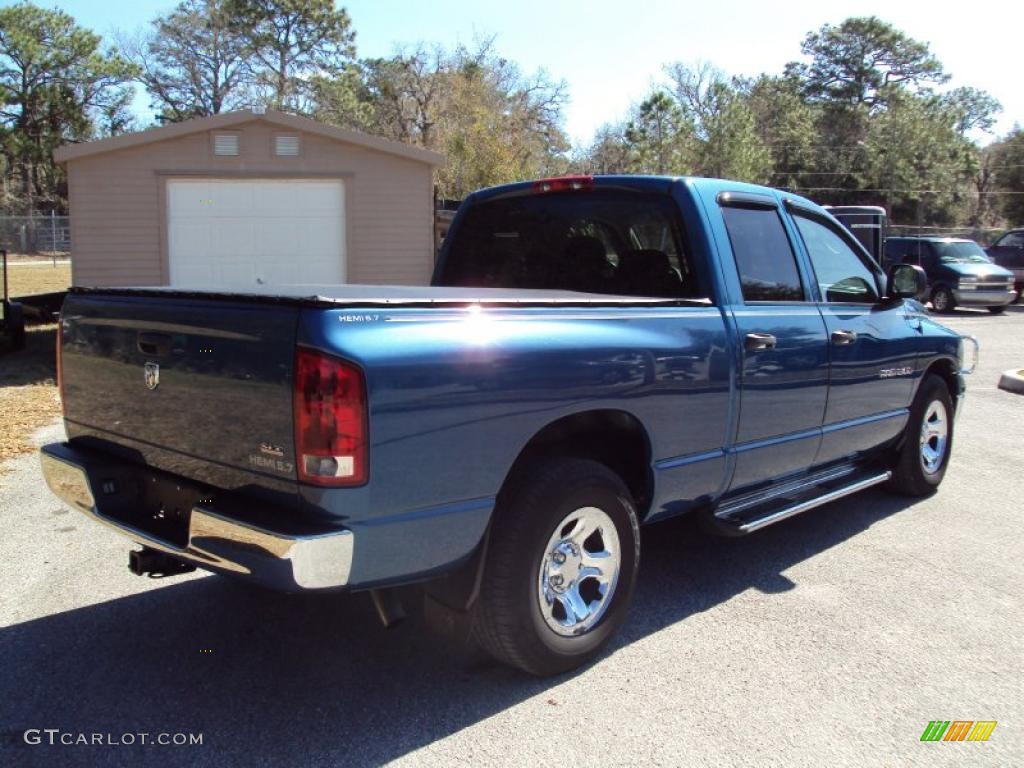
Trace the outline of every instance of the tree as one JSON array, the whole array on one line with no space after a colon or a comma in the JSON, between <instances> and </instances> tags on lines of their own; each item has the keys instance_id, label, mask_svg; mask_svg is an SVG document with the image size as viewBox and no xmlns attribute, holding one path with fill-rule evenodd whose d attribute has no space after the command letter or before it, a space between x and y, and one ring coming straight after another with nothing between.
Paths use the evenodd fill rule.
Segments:
<instances>
[{"instance_id":1,"label":"tree","mask_svg":"<svg viewBox=\"0 0 1024 768\"><path fill-rule=\"evenodd\" d=\"M696 163L693 172L699 175L734 178L754 182L767 182L771 175L771 154L756 130L755 118L740 80L727 78L721 71L706 63L699 63L693 66L677 62L665 68L678 104L692 128L696 141Z\"/></svg>"},{"instance_id":2,"label":"tree","mask_svg":"<svg viewBox=\"0 0 1024 768\"><path fill-rule=\"evenodd\" d=\"M815 167L817 156L817 123L819 119L819 110L803 98L799 79L792 77L762 75L754 79L741 82L741 86L754 121L754 130L771 155L772 184L782 187L799 187L803 183L814 183L809 174Z\"/></svg>"},{"instance_id":3,"label":"tree","mask_svg":"<svg viewBox=\"0 0 1024 768\"><path fill-rule=\"evenodd\" d=\"M946 92L942 97L942 104L956 115L956 130L962 137L973 131L990 132L995 122L995 117L1002 109L1000 103L989 94L982 90L971 87L960 87Z\"/></svg>"},{"instance_id":4,"label":"tree","mask_svg":"<svg viewBox=\"0 0 1024 768\"><path fill-rule=\"evenodd\" d=\"M992 147L993 161L992 167L995 173L995 190L999 197L999 206L1001 212L1011 226L1019 226L1024 224L1024 131L1019 126L1015 126L1014 130L1006 137Z\"/></svg>"},{"instance_id":5,"label":"tree","mask_svg":"<svg viewBox=\"0 0 1024 768\"><path fill-rule=\"evenodd\" d=\"M515 64L493 52L493 39L482 41L474 51L460 45L443 68L444 94L436 120L435 145L447 156L448 164L438 175L438 191L443 197L460 198L476 188L522 179L562 172L567 164L562 154L569 148L561 126L562 112L566 99L564 82L552 82L543 71L524 77Z\"/></svg>"},{"instance_id":6,"label":"tree","mask_svg":"<svg viewBox=\"0 0 1024 768\"><path fill-rule=\"evenodd\" d=\"M814 100L868 107L873 110L886 104L895 86L917 90L949 81L939 62L930 52L928 45L915 40L875 16L846 19L838 25L825 24L816 32L808 33L801 46L801 53L811 58L809 63L790 62L785 73L803 80L805 93Z\"/></svg>"},{"instance_id":7,"label":"tree","mask_svg":"<svg viewBox=\"0 0 1024 768\"><path fill-rule=\"evenodd\" d=\"M667 174L682 174L688 172L692 164L694 139L692 125L687 121L681 108L666 92L658 90L652 93L637 109L633 118L626 127L624 133L625 142L635 155L635 171L646 173Z\"/></svg>"},{"instance_id":8,"label":"tree","mask_svg":"<svg viewBox=\"0 0 1024 768\"><path fill-rule=\"evenodd\" d=\"M372 95L367 82L367 67L365 62L354 62L345 66L342 71L331 76L316 75L309 79L308 87L311 116L319 121L341 127L393 138L385 133L378 124Z\"/></svg>"},{"instance_id":9,"label":"tree","mask_svg":"<svg viewBox=\"0 0 1024 768\"><path fill-rule=\"evenodd\" d=\"M731 91L721 97L719 111L705 121L706 138L702 144L700 153L702 174L714 177L735 179L757 183L769 183L772 175L772 159L770 151L758 136L755 117L746 99L739 92Z\"/></svg>"},{"instance_id":10,"label":"tree","mask_svg":"<svg viewBox=\"0 0 1024 768\"><path fill-rule=\"evenodd\" d=\"M566 84L552 82L543 71L525 77L513 63L495 53L493 38L480 41L473 49L461 46L450 52L438 46L400 50L390 58L368 60L339 77L314 80L315 113L320 119L442 152L448 162L435 178L440 196L459 199L478 187L560 171L568 164L563 154L569 146L561 127Z\"/></svg>"},{"instance_id":11,"label":"tree","mask_svg":"<svg viewBox=\"0 0 1024 768\"><path fill-rule=\"evenodd\" d=\"M27 2L0 9L0 129L6 168L21 180L15 206L26 212L41 208L64 209L66 205L63 173L52 161L52 151L62 143L90 139L96 132L96 121L103 116L108 130L115 131L125 127L125 108L131 98L128 82L134 73L131 65L115 50L100 51L100 37L76 25L73 18L62 11L43 9Z\"/></svg>"},{"instance_id":12,"label":"tree","mask_svg":"<svg viewBox=\"0 0 1024 768\"><path fill-rule=\"evenodd\" d=\"M997 187L996 170L998 144L994 144L982 149L979 154L977 169L972 179L974 198L974 204L967 223L972 227L978 229L990 227L994 223L998 210L998 206L994 204L994 193Z\"/></svg>"},{"instance_id":13,"label":"tree","mask_svg":"<svg viewBox=\"0 0 1024 768\"><path fill-rule=\"evenodd\" d=\"M590 145L576 149L571 164L570 171L574 173L587 174L623 174L633 172L637 166L634 150L625 138L626 124L606 124L597 130Z\"/></svg>"},{"instance_id":14,"label":"tree","mask_svg":"<svg viewBox=\"0 0 1024 768\"><path fill-rule=\"evenodd\" d=\"M428 147L434 147L434 128L439 118L445 96L449 94L451 81L456 64L440 46L427 47L419 44L416 48L399 50L393 57L372 59L364 62L366 96L374 104L373 130L395 140L413 143Z\"/></svg>"},{"instance_id":15,"label":"tree","mask_svg":"<svg viewBox=\"0 0 1024 768\"><path fill-rule=\"evenodd\" d=\"M244 29L234 17L229 0L184 0L168 15L154 19L147 37L124 46L139 70L139 79L149 94L160 122L178 122L195 117L209 116L244 106L252 99L253 72L251 67L252 47Z\"/></svg>"},{"instance_id":16,"label":"tree","mask_svg":"<svg viewBox=\"0 0 1024 768\"><path fill-rule=\"evenodd\" d=\"M941 98L920 96L905 93L891 101L889 107L871 122L865 147L868 160L865 182L866 187L881 189L892 216L897 220L913 221L919 224L947 224L955 219L966 205L968 185L977 172L977 147L957 132L957 112L948 109Z\"/></svg>"},{"instance_id":17,"label":"tree","mask_svg":"<svg viewBox=\"0 0 1024 768\"><path fill-rule=\"evenodd\" d=\"M333 0L228 0L228 7L247 31L258 82L266 92L267 101L275 108L303 112L312 111L311 95L316 78L329 78L341 75L355 60L355 37L348 14L344 9L335 9Z\"/></svg>"}]
</instances>

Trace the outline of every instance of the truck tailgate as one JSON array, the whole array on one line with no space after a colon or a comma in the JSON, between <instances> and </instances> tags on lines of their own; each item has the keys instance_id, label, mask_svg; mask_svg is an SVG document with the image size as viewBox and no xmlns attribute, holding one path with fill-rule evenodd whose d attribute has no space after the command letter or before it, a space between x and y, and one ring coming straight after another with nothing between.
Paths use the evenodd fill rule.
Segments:
<instances>
[{"instance_id":1,"label":"truck tailgate","mask_svg":"<svg viewBox=\"0 0 1024 768\"><path fill-rule=\"evenodd\" d=\"M279 304L187 298L179 296L122 296L94 293L69 295L62 312L62 389L68 438L217 488L242 491L281 504L298 504L293 437L292 381L298 308Z\"/></svg>"}]
</instances>

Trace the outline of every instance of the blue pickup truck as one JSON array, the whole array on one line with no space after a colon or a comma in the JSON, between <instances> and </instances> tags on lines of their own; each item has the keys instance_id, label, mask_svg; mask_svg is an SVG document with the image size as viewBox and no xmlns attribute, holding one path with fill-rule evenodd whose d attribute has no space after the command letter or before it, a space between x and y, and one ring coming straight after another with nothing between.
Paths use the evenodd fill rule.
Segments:
<instances>
[{"instance_id":1,"label":"blue pickup truck","mask_svg":"<svg viewBox=\"0 0 1024 768\"><path fill-rule=\"evenodd\" d=\"M396 595L423 594L429 609L464 619L478 643L499 660L541 676L570 669L593 657L623 623L637 578L642 524L690 513L723 535L742 535L876 484L914 497L934 492L946 471L972 350L959 335L936 323L913 298L924 286L920 266L898 264L886 275L827 211L802 198L771 189L723 180L647 177L566 177L477 191L462 204L440 254L432 287L292 286L253 295L170 289L72 289L63 308L58 345L61 394L68 440L42 448L44 478L60 499L143 546L130 554L133 571L163 576L198 567L288 590L368 589L386 622L401 612Z\"/></svg>"}]
</instances>

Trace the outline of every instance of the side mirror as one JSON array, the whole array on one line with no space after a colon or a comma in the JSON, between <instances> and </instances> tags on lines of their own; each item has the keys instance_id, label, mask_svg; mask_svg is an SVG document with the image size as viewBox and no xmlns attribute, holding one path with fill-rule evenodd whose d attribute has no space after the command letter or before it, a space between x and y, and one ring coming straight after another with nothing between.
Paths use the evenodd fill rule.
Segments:
<instances>
[{"instance_id":1,"label":"side mirror","mask_svg":"<svg viewBox=\"0 0 1024 768\"><path fill-rule=\"evenodd\" d=\"M924 295L927 289L927 279L925 271L919 266L911 264L896 264L889 269L886 293L888 297L901 299L918 298Z\"/></svg>"}]
</instances>

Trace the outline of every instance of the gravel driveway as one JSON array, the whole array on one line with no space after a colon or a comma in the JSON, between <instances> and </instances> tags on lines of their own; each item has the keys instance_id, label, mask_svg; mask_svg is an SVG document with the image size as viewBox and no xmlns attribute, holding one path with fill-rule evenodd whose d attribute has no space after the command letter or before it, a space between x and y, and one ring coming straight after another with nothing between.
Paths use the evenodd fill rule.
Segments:
<instances>
[{"instance_id":1,"label":"gravel driveway","mask_svg":"<svg viewBox=\"0 0 1024 768\"><path fill-rule=\"evenodd\" d=\"M114 534L61 507L44 488L34 456L22 457L0 481L0 703L1 761L11 765L356 765L385 763L443 765L620 765L1003 766L1024 764L1024 541L1022 535L1024 398L996 389L999 372L1024 363L1024 308L1012 306L1005 316L963 311L944 321L981 339L983 356L958 427L953 461L940 494L915 504L873 489L741 539L710 539L681 522L647 528L635 605L623 634L599 662L573 675L539 681L487 663L470 663L412 620L391 631L380 629L366 596L275 596L203 574L159 581L133 577L126 568L128 546ZM202 745L81 744L25 745L25 729L52 729L126 743L129 734L202 734ZM921 733L933 719L999 721L986 743L921 743ZM62 430L54 425L38 439L55 440Z\"/></svg>"}]
</instances>

